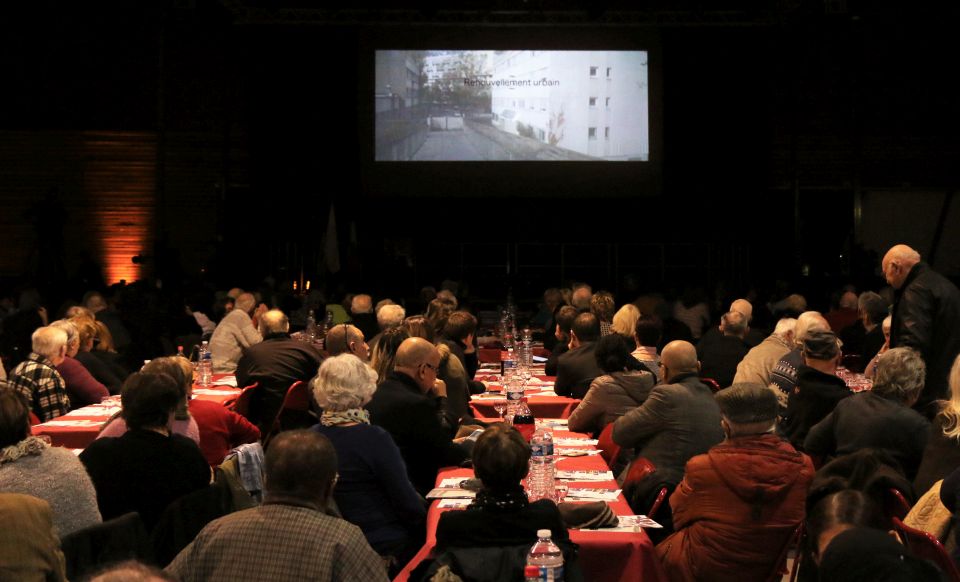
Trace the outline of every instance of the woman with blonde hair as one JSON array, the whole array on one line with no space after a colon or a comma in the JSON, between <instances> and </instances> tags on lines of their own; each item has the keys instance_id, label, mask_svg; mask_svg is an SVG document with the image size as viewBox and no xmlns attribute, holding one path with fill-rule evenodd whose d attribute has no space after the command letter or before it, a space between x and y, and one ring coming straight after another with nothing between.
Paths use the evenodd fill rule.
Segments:
<instances>
[{"instance_id":1,"label":"woman with blonde hair","mask_svg":"<svg viewBox=\"0 0 960 582\"><path fill-rule=\"evenodd\" d=\"M948 378L949 400L940 401L941 412L934 418L917 476L914 482L914 488L917 494L921 495L930 489L935 483L951 474L960 464L960 354L953 363Z\"/></svg>"},{"instance_id":2,"label":"woman with blonde hair","mask_svg":"<svg viewBox=\"0 0 960 582\"><path fill-rule=\"evenodd\" d=\"M79 350L74 359L84 365L93 377L107 388L111 394L118 394L124 380L128 374L121 372L119 373L93 352L94 347L98 342L99 330L96 322L93 318L81 315L75 317L70 320L76 327L79 333Z\"/></svg>"},{"instance_id":3,"label":"woman with blonde hair","mask_svg":"<svg viewBox=\"0 0 960 582\"><path fill-rule=\"evenodd\" d=\"M377 389L377 373L367 364L350 353L327 358L320 367L317 375L310 383L315 399L323 410L320 422L311 429L330 439L336 451L339 477L334 493L336 504L345 519L360 528L372 548L391 564L391 577L408 561L422 544L425 532L424 520L426 515L425 504L410 482L400 451L390 434L380 427L370 424L368 411L364 408Z\"/></svg>"},{"instance_id":4,"label":"woman with blonde hair","mask_svg":"<svg viewBox=\"0 0 960 582\"><path fill-rule=\"evenodd\" d=\"M639 309L631 303L627 303L620 308L613 316L611 330L620 335L632 339L634 338L636 323L641 316Z\"/></svg>"}]
</instances>

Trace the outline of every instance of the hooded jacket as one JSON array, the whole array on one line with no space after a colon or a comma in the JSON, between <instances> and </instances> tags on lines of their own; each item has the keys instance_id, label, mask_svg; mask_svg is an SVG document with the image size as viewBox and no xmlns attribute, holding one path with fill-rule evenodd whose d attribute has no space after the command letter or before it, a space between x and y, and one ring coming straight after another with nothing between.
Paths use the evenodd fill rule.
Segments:
<instances>
[{"instance_id":1,"label":"hooded jacket","mask_svg":"<svg viewBox=\"0 0 960 582\"><path fill-rule=\"evenodd\" d=\"M729 439L687 462L685 477L670 499L676 532L658 545L656 549L668 578L673 581L709 580L720 581L765 580L773 569L782 549L805 516L805 498L814 470L811 460L775 434L762 434Z\"/></svg>"},{"instance_id":2,"label":"hooded jacket","mask_svg":"<svg viewBox=\"0 0 960 582\"><path fill-rule=\"evenodd\" d=\"M655 384L655 378L650 372L644 371L617 372L594 379L586 395L568 419L568 428L572 431L598 434L607 425L644 402Z\"/></svg>"}]
</instances>

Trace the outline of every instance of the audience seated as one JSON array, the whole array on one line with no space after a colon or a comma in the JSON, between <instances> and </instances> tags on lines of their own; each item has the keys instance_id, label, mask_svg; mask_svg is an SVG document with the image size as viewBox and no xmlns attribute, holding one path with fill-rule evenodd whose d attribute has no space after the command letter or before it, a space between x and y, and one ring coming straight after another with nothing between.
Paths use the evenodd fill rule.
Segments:
<instances>
[{"instance_id":1,"label":"audience seated","mask_svg":"<svg viewBox=\"0 0 960 582\"><path fill-rule=\"evenodd\" d=\"M866 378L873 379L875 375L879 358L890 349L890 333L892 322L892 316L888 316L882 320L881 331L884 337L884 342L873 358L869 361L865 367L864 372Z\"/></svg>"},{"instance_id":2,"label":"audience seated","mask_svg":"<svg viewBox=\"0 0 960 582\"><path fill-rule=\"evenodd\" d=\"M593 294L591 286L583 283L573 285L573 288L570 304L577 309L579 313L582 313L590 311L591 301Z\"/></svg>"},{"instance_id":3,"label":"audience seated","mask_svg":"<svg viewBox=\"0 0 960 582\"><path fill-rule=\"evenodd\" d=\"M402 306L390 303L380 306L376 312L378 328L378 333L369 340L368 344L372 352L375 348L380 338L385 331L399 327L402 323L406 316L405 310Z\"/></svg>"},{"instance_id":4,"label":"audience seated","mask_svg":"<svg viewBox=\"0 0 960 582\"><path fill-rule=\"evenodd\" d=\"M886 341L880 325L888 313L888 304L879 294L869 291L860 294L858 301L858 309L859 317L856 323L845 328L837 334L843 342L845 352L860 355L860 365L858 369L850 368L857 372L862 372L864 367L877 353Z\"/></svg>"},{"instance_id":5,"label":"audience seated","mask_svg":"<svg viewBox=\"0 0 960 582\"><path fill-rule=\"evenodd\" d=\"M83 465L69 449L51 446L41 438L30 435L29 408L23 398L4 382L0 382L0 493L17 493L34 496L50 503L53 521L59 535L63 536L101 522L94 487Z\"/></svg>"},{"instance_id":6,"label":"audience seated","mask_svg":"<svg viewBox=\"0 0 960 582\"><path fill-rule=\"evenodd\" d=\"M388 580L383 562L367 543L358 527L325 512L337 481L337 455L328 438L308 430L284 431L272 441L265 458L265 498L262 506L230 514L207 525L192 543L183 550L165 570L183 582L214 580L291 582L305 580L329 581L348 580Z\"/></svg>"},{"instance_id":7,"label":"audience seated","mask_svg":"<svg viewBox=\"0 0 960 582\"><path fill-rule=\"evenodd\" d=\"M661 382L660 371L660 359L657 348L662 337L663 325L659 317L655 315L642 314L638 319L635 326L634 338L637 346L631 355L653 373L657 383Z\"/></svg>"},{"instance_id":8,"label":"audience seated","mask_svg":"<svg viewBox=\"0 0 960 582\"><path fill-rule=\"evenodd\" d=\"M479 366L478 356L474 340L478 323L477 318L467 311L455 311L450 314L445 323L441 335L441 342L447 345L458 359L466 371L468 379L472 381ZM482 383L479 392L471 387L471 393L483 393Z\"/></svg>"},{"instance_id":9,"label":"audience seated","mask_svg":"<svg viewBox=\"0 0 960 582\"><path fill-rule=\"evenodd\" d=\"M455 548L478 547L509 547L523 545L526 550L537 540L537 530L550 529L553 540L563 549L569 549L569 535L558 508L552 500L542 499L530 503L521 483L529 471L530 447L517 430L504 424L498 423L488 427L477 440L473 455L474 471L483 486L468 509L444 512L440 517L436 532L436 550L441 552ZM489 580L518 579L517 575L522 572L524 555L519 557L521 561L499 571L505 565L492 562L485 564L459 564L463 568L487 568ZM570 575L572 554L568 550L565 554L565 573Z\"/></svg>"},{"instance_id":10,"label":"audience seated","mask_svg":"<svg viewBox=\"0 0 960 582\"><path fill-rule=\"evenodd\" d=\"M698 376L699 367L694 346L685 341L675 341L665 346L661 359L661 375L664 383L655 386L642 405L631 410L615 421L612 435L614 442L622 447L634 448L637 456L651 461L656 467L655 473L647 478L628 499L647 499L652 488L663 483L675 485L681 481L685 465L693 456L705 453L723 439L720 412L711 389L701 382Z\"/></svg>"},{"instance_id":11,"label":"audience seated","mask_svg":"<svg viewBox=\"0 0 960 582\"><path fill-rule=\"evenodd\" d=\"M949 381L949 400L940 401L941 411L934 419L929 434L914 484L915 491L920 494L929 490L935 482L945 478L960 466L960 355L955 360L950 372Z\"/></svg>"},{"instance_id":12,"label":"audience seated","mask_svg":"<svg viewBox=\"0 0 960 582\"><path fill-rule=\"evenodd\" d=\"M255 296L249 293L242 293L237 298L234 308L224 316L213 333L209 342L209 347L212 354L213 369L215 373L232 373L236 370L244 349L261 342L262 338L252 318L255 314L259 315L266 311L266 307L262 305L258 308Z\"/></svg>"},{"instance_id":13,"label":"audience seated","mask_svg":"<svg viewBox=\"0 0 960 582\"><path fill-rule=\"evenodd\" d=\"M291 339L289 332L289 320L281 310L273 309L263 314L260 318L258 325L263 341L247 348L237 363L236 375L238 386L242 387L257 384L250 408L249 419L260 427L262 433L269 430L291 385L298 381L305 382L314 377L322 359L321 354L312 343Z\"/></svg>"},{"instance_id":14,"label":"audience seated","mask_svg":"<svg viewBox=\"0 0 960 582\"><path fill-rule=\"evenodd\" d=\"M344 353L350 353L365 361L369 359L369 347L365 340L363 332L357 327L347 323L342 323L331 328L327 333L324 345L329 356L335 356Z\"/></svg>"},{"instance_id":15,"label":"audience seated","mask_svg":"<svg viewBox=\"0 0 960 582\"><path fill-rule=\"evenodd\" d=\"M348 353L326 359L312 383L313 394L324 412L313 430L329 438L337 453L338 486L334 492L337 507L346 520L360 527L367 541L376 552L391 562L392 575L410 560L424 542L425 503L410 482L400 451L389 434L381 427L371 425L368 412L363 408L370 400L376 390L376 374L368 365Z\"/></svg>"},{"instance_id":16,"label":"audience seated","mask_svg":"<svg viewBox=\"0 0 960 582\"><path fill-rule=\"evenodd\" d=\"M835 334L840 335L843 330L856 323L859 317L858 306L858 295L854 292L847 289L841 296L836 308L832 309L824 315L831 329Z\"/></svg>"},{"instance_id":17,"label":"audience seated","mask_svg":"<svg viewBox=\"0 0 960 582\"><path fill-rule=\"evenodd\" d=\"M615 311L615 302L612 294L605 291L600 291L592 295L590 305L590 312L596 316L600 323L601 337L612 333L612 321Z\"/></svg>"},{"instance_id":18,"label":"audience seated","mask_svg":"<svg viewBox=\"0 0 960 582\"><path fill-rule=\"evenodd\" d=\"M441 356L439 350L430 342L421 338L412 337L403 341L397 349L394 368L380 383L367 407L373 424L383 427L394 439L406 463L408 475L418 492L425 495L434 485L439 467L459 464L469 457L468 448L450 440L450 434L443 426L445 386L437 382Z\"/></svg>"},{"instance_id":19,"label":"audience seated","mask_svg":"<svg viewBox=\"0 0 960 582\"><path fill-rule=\"evenodd\" d=\"M393 371L397 350L403 341L411 336L405 327L398 327L386 330L382 335L381 339L372 349L371 354L370 365L377 374L379 379L386 378L389 373Z\"/></svg>"},{"instance_id":20,"label":"audience seated","mask_svg":"<svg viewBox=\"0 0 960 582\"><path fill-rule=\"evenodd\" d=\"M445 297L438 294L438 297L430 302L424 315L434 334L439 335L441 334L448 317L455 311L457 306L453 297Z\"/></svg>"},{"instance_id":21,"label":"audience seated","mask_svg":"<svg viewBox=\"0 0 960 582\"><path fill-rule=\"evenodd\" d=\"M552 333L556 326L556 321L555 316L559 308L567 304L562 291L556 288L550 288L544 291L543 298L543 302L537 314L531 319L531 325L535 327L543 328L544 332L543 342L545 350L552 351L557 343L557 337Z\"/></svg>"},{"instance_id":22,"label":"audience seated","mask_svg":"<svg viewBox=\"0 0 960 582\"><path fill-rule=\"evenodd\" d=\"M611 327L611 331L621 335L629 339L634 339L636 323L641 314L638 308L630 303L626 303L613 316Z\"/></svg>"},{"instance_id":23,"label":"audience seated","mask_svg":"<svg viewBox=\"0 0 960 582\"><path fill-rule=\"evenodd\" d=\"M596 342L601 336L600 320L593 313L581 313L574 321L571 328L570 350L559 357L557 364L557 375L554 390L557 395L583 399L592 381L604 372L597 366L595 354Z\"/></svg>"},{"instance_id":24,"label":"audience seated","mask_svg":"<svg viewBox=\"0 0 960 582\"><path fill-rule=\"evenodd\" d=\"M738 311L729 311L722 316L718 335L705 335L697 345L698 357L701 363L701 377L714 379L722 388L731 385L738 365L750 349L744 340L749 329L747 317Z\"/></svg>"},{"instance_id":25,"label":"audience seated","mask_svg":"<svg viewBox=\"0 0 960 582\"><path fill-rule=\"evenodd\" d=\"M803 364L799 367L797 383L791 394L778 431L797 448L802 449L804 441L810 429L833 411L838 402L852 394L842 379L836 376L836 369L841 356L839 341L831 331L814 331L806 334L803 344Z\"/></svg>"},{"instance_id":26,"label":"audience seated","mask_svg":"<svg viewBox=\"0 0 960 582\"><path fill-rule=\"evenodd\" d=\"M442 394L441 398L444 414L441 420L445 429L452 435L456 433L462 422L473 424L472 412L469 405L471 397L471 390L466 371L458 358L454 356L448 344L442 342L436 342L434 327L425 316L411 316L405 320L403 326L408 332L410 337L422 338L434 344L440 354L439 372L437 372L438 386L442 386Z\"/></svg>"},{"instance_id":27,"label":"audience seated","mask_svg":"<svg viewBox=\"0 0 960 582\"><path fill-rule=\"evenodd\" d=\"M769 380L771 389L779 390L778 398L782 409L786 407L789 399L797 382L799 369L803 364L802 346L807 334L816 331L829 331L829 325L819 312L809 311L798 315L795 329L793 349L781 358L776 364L770 374Z\"/></svg>"},{"instance_id":28,"label":"audience seated","mask_svg":"<svg viewBox=\"0 0 960 582\"><path fill-rule=\"evenodd\" d=\"M175 381L180 395L170 427L172 433L183 436L191 440L199 446L201 442L200 431L197 421L189 412L189 403L192 384L188 388L185 384L185 379L179 368L172 368L173 375L170 368L159 364L151 366L153 360L141 368L141 373L168 373ZM119 437L129 431L122 412L116 414L101 427L96 439Z\"/></svg>"},{"instance_id":29,"label":"audience seated","mask_svg":"<svg viewBox=\"0 0 960 582\"><path fill-rule=\"evenodd\" d=\"M872 389L839 401L833 411L811 428L804 441L804 449L808 454L819 457L842 456L866 448L884 450L897 460L908 479L913 480L916 475L928 437L930 424L924 417L910 407L917 401L923 388L925 372L925 365L918 352L908 348L893 348L880 359L878 372ZM802 381L798 387L802 392L806 387Z\"/></svg>"},{"instance_id":30,"label":"audience seated","mask_svg":"<svg viewBox=\"0 0 960 582\"><path fill-rule=\"evenodd\" d=\"M702 288L688 286L683 292L682 296L674 303L672 315L675 319L685 324L690 331L694 340L699 340L704 331L710 324L711 318L709 309Z\"/></svg>"},{"instance_id":31,"label":"audience seated","mask_svg":"<svg viewBox=\"0 0 960 582\"><path fill-rule=\"evenodd\" d=\"M109 392L105 386L94 378L86 368L74 357L79 353L80 343L80 337L77 327L73 322L66 320L59 320L51 323L51 326L63 329L68 335L66 356L62 362L56 366L65 383L67 392L70 398L72 408L79 408L91 404L99 403L105 398L109 396Z\"/></svg>"},{"instance_id":32,"label":"audience seated","mask_svg":"<svg viewBox=\"0 0 960 582\"><path fill-rule=\"evenodd\" d=\"M47 502L32 496L15 493L0 493L0 545L0 580L13 582L28 581L40 581L57 582L66 581L65 562L54 523L51 508Z\"/></svg>"},{"instance_id":33,"label":"audience seated","mask_svg":"<svg viewBox=\"0 0 960 582\"><path fill-rule=\"evenodd\" d=\"M30 403L31 411L43 422L56 418L69 412L71 405L70 399L67 393L64 380L56 368L67 356L67 333L62 329L50 326L36 328L31 337L32 351L26 359L15 367L9 374L9 381L13 388Z\"/></svg>"},{"instance_id":34,"label":"audience seated","mask_svg":"<svg viewBox=\"0 0 960 582\"><path fill-rule=\"evenodd\" d=\"M110 519L131 511L138 512L148 530L153 528L163 510L169 503L186 494L204 487L210 482L210 467L195 443L186 438L171 432L170 425L182 392L176 381L165 374L135 373L126 381L122 390L122 416L129 430L120 437L98 439L79 455L96 489L99 509L104 519Z\"/></svg>"},{"instance_id":35,"label":"audience seated","mask_svg":"<svg viewBox=\"0 0 960 582\"><path fill-rule=\"evenodd\" d=\"M193 380L194 371L190 362L184 357L174 356L154 359L143 367L142 373L155 374L166 374L173 378L182 386L187 398L189 414L195 420L198 430L200 451L211 466L219 466L233 448L249 443L257 442L261 435L259 429L242 416L217 402L192 398Z\"/></svg>"},{"instance_id":36,"label":"audience seated","mask_svg":"<svg viewBox=\"0 0 960 582\"><path fill-rule=\"evenodd\" d=\"M595 354L598 366L605 373L593 380L587 393L568 419L568 427L571 431L591 433L597 435L609 424L627 412L643 403L655 384L655 378L644 366L631 357L629 349L633 341L629 338L616 333L601 338L597 343Z\"/></svg>"},{"instance_id":37,"label":"audience seated","mask_svg":"<svg viewBox=\"0 0 960 582\"><path fill-rule=\"evenodd\" d=\"M156 568L134 560L130 560L117 564L112 564L89 577L88 582L178 582L175 578Z\"/></svg>"},{"instance_id":38,"label":"audience seated","mask_svg":"<svg viewBox=\"0 0 960 582\"><path fill-rule=\"evenodd\" d=\"M79 350L74 356L77 361L83 365L96 381L106 387L110 394L118 394L127 373L117 365L109 363L97 356L93 349L95 344L99 342L97 322L91 318L85 317L75 317L70 320L77 328L79 335Z\"/></svg>"},{"instance_id":39,"label":"audience seated","mask_svg":"<svg viewBox=\"0 0 960 582\"><path fill-rule=\"evenodd\" d=\"M545 374L549 376L556 376L559 357L568 352L570 348L570 332L574 321L579 313L576 308L570 305L564 305L559 307L554 317L555 321L555 328L553 336L556 340L552 349L551 354L545 364Z\"/></svg>"},{"instance_id":40,"label":"audience seated","mask_svg":"<svg viewBox=\"0 0 960 582\"><path fill-rule=\"evenodd\" d=\"M794 336L796 325L796 319L790 318L784 318L778 321L773 333L756 346L750 349L737 366L733 381L735 383L760 383L764 385L769 385L771 372L780 359L792 350L794 346Z\"/></svg>"},{"instance_id":41,"label":"audience seated","mask_svg":"<svg viewBox=\"0 0 960 582\"><path fill-rule=\"evenodd\" d=\"M708 579L717 581L762 580L773 571L784 547L803 520L806 492L814 473L812 461L774 433L778 407L777 397L762 384L737 384L717 393L716 400L721 412L721 426L727 438L703 455L694 456L687 464L684 478L670 498L674 527L677 531L656 547L669 580L675 581Z\"/></svg>"}]
</instances>

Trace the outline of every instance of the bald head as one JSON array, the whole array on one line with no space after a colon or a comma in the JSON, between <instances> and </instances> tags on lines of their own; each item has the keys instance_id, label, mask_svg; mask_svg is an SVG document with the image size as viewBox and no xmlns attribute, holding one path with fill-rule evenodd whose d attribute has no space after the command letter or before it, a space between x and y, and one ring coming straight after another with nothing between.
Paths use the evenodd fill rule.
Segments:
<instances>
[{"instance_id":1,"label":"bald head","mask_svg":"<svg viewBox=\"0 0 960 582\"><path fill-rule=\"evenodd\" d=\"M898 244L891 248L882 259L881 267L885 278L888 283L896 289L901 288L912 268L921 261L921 256L917 251L906 245L902 244Z\"/></svg>"},{"instance_id":2,"label":"bald head","mask_svg":"<svg viewBox=\"0 0 960 582\"><path fill-rule=\"evenodd\" d=\"M252 314L256 305L256 299L254 295L250 293L242 293L235 299L235 308L247 313Z\"/></svg>"},{"instance_id":3,"label":"bald head","mask_svg":"<svg viewBox=\"0 0 960 582\"><path fill-rule=\"evenodd\" d=\"M258 329L264 337L274 334L289 332L289 321L286 315L280 309L274 309L266 312L260 317L258 324Z\"/></svg>"},{"instance_id":4,"label":"bald head","mask_svg":"<svg viewBox=\"0 0 960 582\"><path fill-rule=\"evenodd\" d=\"M664 348L661 355L661 362L665 369L664 374L664 379L669 381L677 375L691 373L699 373L700 367L695 347L691 343L681 340L669 342Z\"/></svg>"},{"instance_id":5,"label":"bald head","mask_svg":"<svg viewBox=\"0 0 960 582\"><path fill-rule=\"evenodd\" d=\"M405 374L414 380L426 394L433 387L437 379L441 358L439 350L427 340L417 337L411 337L404 340L397 349L394 367L395 371Z\"/></svg>"},{"instance_id":6,"label":"bald head","mask_svg":"<svg viewBox=\"0 0 960 582\"><path fill-rule=\"evenodd\" d=\"M325 346L326 350L330 356L334 356L344 353L353 353L362 359L366 359L368 355L362 331L358 328L349 324L342 324L332 327L327 333L325 341Z\"/></svg>"},{"instance_id":7,"label":"bald head","mask_svg":"<svg viewBox=\"0 0 960 582\"><path fill-rule=\"evenodd\" d=\"M751 303L745 299L741 298L735 300L731 303L729 311L739 312L745 316L748 323L752 318L752 314L753 308Z\"/></svg>"}]
</instances>

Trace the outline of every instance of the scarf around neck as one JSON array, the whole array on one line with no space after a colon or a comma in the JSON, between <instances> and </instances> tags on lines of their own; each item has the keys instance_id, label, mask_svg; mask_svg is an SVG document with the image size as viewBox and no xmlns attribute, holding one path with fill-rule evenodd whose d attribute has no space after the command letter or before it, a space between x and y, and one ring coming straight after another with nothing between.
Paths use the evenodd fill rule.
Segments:
<instances>
[{"instance_id":1,"label":"scarf around neck","mask_svg":"<svg viewBox=\"0 0 960 582\"><path fill-rule=\"evenodd\" d=\"M339 411L330 411L328 410L323 412L320 421L323 426L334 426L353 423L360 424L370 424L369 412L361 408L355 408Z\"/></svg>"},{"instance_id":2,"label":"scarf around neck","mask_svg":"<svg viewBox=\"0 0 960 582\"><path fill-rule=\"evenodd\" d=\"M47 442L36 436L30 436L25 439L15 444L6 447L0 450L0 465L10 462L13 462L25 456L40 456L44 450L50 446Z\"/></svg>"}]
</instances>

